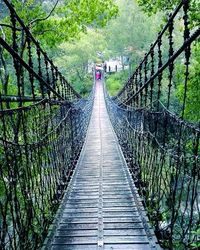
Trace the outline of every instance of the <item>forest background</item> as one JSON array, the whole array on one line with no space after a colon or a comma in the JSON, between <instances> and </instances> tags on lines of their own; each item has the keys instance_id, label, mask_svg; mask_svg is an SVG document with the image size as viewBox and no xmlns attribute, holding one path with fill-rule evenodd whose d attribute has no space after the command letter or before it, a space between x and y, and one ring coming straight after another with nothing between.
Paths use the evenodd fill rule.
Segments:
<instances>
[{"instance_id":1,"label":"forest background","mask_svg":"<svg viewBox=\"0 0 200 250\"><path fill-rule=\"evenodd\" d=\"M89 69L96 63L100 63L110 59L115 59L119 60L122 66L122 71L112 74L106 74L106 84L111 95L115 95L127 80L150 47L150 45L156 38L157 34L161 29L171 11L175 8L179 1L155 0L103 0L90 1L84 0L22 0L12 0L13 3L19 15L55 63L63 74L80 94L87 96L91 89L93 82L93 75ZM191 70L188 87L188 96L186 106L186 118L194 122L198 122L200 117L200 91L196 91L200 88L200 44L198 40L192 48L193 56L190 65ZM9 71L9 62L4 55L3 48L0 47L0 89L3 94L13 94L16 90L15 83L11 84L12 87L7 88L9 82L12 82L12 72ZM174 101L174 107L178 105L181 101L183 89L182 80L184 64L180 60L176 74L173 93ZM200 21L200 2L197 0L191 0L190 24L191 28L199 25ZM1 12L0 21L0 28L1 36L8 40L11 39L9 27L6 24L9 18L5 12ZM177 44L181 43L182 39L180 35L180 31L183 27L181 21L175 24L174 40ZM23 58L27 41L21 36L21 44L20 53ZM167 87L167 77L163 79L163 88ZM167 58L168 55L167 46L164 42L163 46L166 46L166 53L162 56ZM4 8L0 0L0 8Z\"/></svg>"}]
</instances>

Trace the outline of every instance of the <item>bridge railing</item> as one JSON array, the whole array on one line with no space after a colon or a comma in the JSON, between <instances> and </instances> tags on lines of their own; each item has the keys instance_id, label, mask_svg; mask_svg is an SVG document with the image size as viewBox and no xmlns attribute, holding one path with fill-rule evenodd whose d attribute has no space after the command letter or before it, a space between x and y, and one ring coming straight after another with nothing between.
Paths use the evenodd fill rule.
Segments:
<instances>
[{"instance_id":1,"label":"bridge railing","mask_svg":"<svg viewBox=\"0 0 200 250\"><path fill-rule=\"evenodd\" d=\"M0 163L1 167L0 172L0 249L38 249L46 235L48 228L54 217L55 213L67 187L71 177L83 145L92 108L93 97L91 95L90 99L71 105L67 102L62 102L42 101L32 106L3 111L1 111L0 128Z\"/></svg>"},{"instance_id":2,"label":"bridge railing","mask_svg":"<svg viewBox=\"0 0 200 250\"><path fill-rule=\"evenodd\" d=\"M124 86L116 97L116 101L118 101L124 105L136 107L143 107L150 106L157 110L160 108L160 102L168 109L174 112L179 112L179 114L183 119L187 97L187 88L190 68L189 66L192 62L191 54L195 49L195 41L197 41L200 34L200 28L194 24L191 24L191 15L189 7L189 0L182 0L173 13L169 16L168 21L160 33L159 33L157 38L143 58L133 74L124 85ZM173 95L178 82L182 82L183 87L183 91L182 103L178 105L177 98ZM176 110L174 106L178 106ZM182 78L180 75L181 70Z\"/></svg>"},{"instance_id":3,"label":"bridge railing","mask_svg":"<svg viewBox=\"0 0 200 250\"><path fill-rule=\"evenodd\" d=\"M136 111L124 109L114 103L111 99L107 98L107 105L110 117L129 168L135 184L144 200L143 203L146 208L149 218L155 229L156 234L162 246L172 249L190 249L193 243L198 241L197 231L199 227L200 202L199 198L200 186L200 179L199 172L200 168L199 159L199 153L200 149L199 144L200 131L186 124L165 112L158 114L153 113L147 110L136 110ZM157 126L157 134L157 138L155 135L155 126ZM165 137L165 145L163 145L163 137ZM165 128L166 120L169 125ZM159 118L159 122L155 121Z\"/></svg>"},{"instance_id":4,"label":"bridge railing","mask_svg":"<svg viewBox=\"0 0 200 250\"><path fill-rule=\"evenodd\" d=\"M49 98L57 100L72 100L79 99L80 95L76 92L62 75L52 61L41 47L39 43L30 32L31 22L29 26L24 24L23 20L18 15L15 10L13 5L7 0L3 0L1 3L0 17L1 15L0 26L0 50L1 58L0 56L1 73L2 85L0 91L0 100L2 108L9 108L9 102L17 102L19 106L23 106L23 103L28 102L34 102L45 98Z\"/></svg>"},{"instance_id":5,"label":"bridge railing","mask_svg":"<svg viewBox=\"0 0 200 250\"><path fill-rule=\"evenodd\" d=\"M195 61L192 53L197 43L200 32L200 27L191 27L189 22L190 18L189 1L181 1L181 2L169 19L162 32L160 32L157 39L143 59L133 74L116 97L112 98L106 95L106 101L111 120L117 135L131 173L141 196L151 222L154 226L156 234L161 244L168 249L189 249L199 244L200 212L200 168L199 159L200 147L199 143L200 131L197 123L189 122L186 115L187 99L189 79L192 70L189 65ZM180 22L183 15L182 27L183 33L183 39L177 42L174 37L175 33L176 21ZM179 100L175 93L177 89L176 83L181 84L182 95ZM161 47L163 43L169 45ZM181 82L177 83L181 78Z\"/></svg>"},{"instance_id":6,"label":"bridge railing","mask_svg":"<svg viewBox=\"0 0 200 250\"><path fill-rule=\"evenodd\" d=\"M47 233L48 228L52 221L69 182L83 145L92 108L93 100L93 91L87 99L82 99L62 75L35 39L23 21L18 15L10 1L4 0L0 2L0 94L0 249L39 249Z\"/></svg>"}]
</instances>

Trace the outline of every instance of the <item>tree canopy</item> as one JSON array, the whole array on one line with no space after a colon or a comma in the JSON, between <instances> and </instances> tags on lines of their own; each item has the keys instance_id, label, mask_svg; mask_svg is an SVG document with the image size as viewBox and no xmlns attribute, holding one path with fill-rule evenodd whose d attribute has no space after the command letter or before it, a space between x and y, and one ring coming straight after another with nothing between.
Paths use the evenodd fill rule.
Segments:
<instances>
[{"instance_id":1,"label":"tree canopy","mask_svg":"<svg viewBox=\"0 0 200 250\"><path fill-rule=\"evenodd\" d=\"M163 11L168 13L175 9L176 7L180 2L180 0L170 0L172 1L166 0L137 0L138 3L142 8L144 12L148 13L148 15L156 14L159 11ZM191 0L190 3L190 12L192 24L193 25L195 26L200 24L200 1L198 0Z\"/></svg>"},{"instance_id":2,"label":"tree canopy","mask_svg":"<svg viewBox=\"0 0 200 250\"><path fill-rule=\"evenodd\" d=\"M131 0L127 0L125 5L123 0L116 1L119 8L119 13L118 17L109 21L108 24L104 30L104 34L108 44L108 50L110 50L112 56L127 56L130 63L137 63L140 58L142 57L149 47L150 43L155 39L155 35L158 31L159 23L161 19L159 14L156 18L148 17L145 12L144 14L140 8L135 1Z\"/></svg>"},{"instance_id":3,"label":"tree canopy","mask_svg":"<svg viewBox=\"0 0 200 250\"><path fill-rule=\"evenodd\" d=\"M108 21L113 17L117 15L118 11L117 7L112 0L98 0L94 1L80 0L54 0L52 1L48 0L42 1L44 0L13 0L12 3L15 7L16 11L36 37L39 39L42 44L48 47L53 47L57 45L62 42L67 41L71 39L77 38L81 32L85 32L88 27L101 27L105 26ZM9 23L9 15L0 16L0 24L3 28L3 23Z\"/></svg>"}]
</instances>

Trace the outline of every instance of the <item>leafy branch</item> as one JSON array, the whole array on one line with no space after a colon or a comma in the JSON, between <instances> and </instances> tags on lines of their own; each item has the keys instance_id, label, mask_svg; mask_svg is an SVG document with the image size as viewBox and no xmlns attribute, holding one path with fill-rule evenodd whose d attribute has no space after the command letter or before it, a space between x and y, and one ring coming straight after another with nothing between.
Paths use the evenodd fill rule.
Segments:
<instances>
[{"instance_id":1,"label":"leafy branch","mask_svg":"<svg viewBox=\"0 0 200 250\"><path fill-rule=\"evenodd\" d=\"M50 12L46 17L42 18L37 18L33 20L30 22L29 22L28 26L30 26L37 22L44 21L46 20L51 16L58 4L59 0L57 0L55 4Z\"/></svg>"}]
</instances>

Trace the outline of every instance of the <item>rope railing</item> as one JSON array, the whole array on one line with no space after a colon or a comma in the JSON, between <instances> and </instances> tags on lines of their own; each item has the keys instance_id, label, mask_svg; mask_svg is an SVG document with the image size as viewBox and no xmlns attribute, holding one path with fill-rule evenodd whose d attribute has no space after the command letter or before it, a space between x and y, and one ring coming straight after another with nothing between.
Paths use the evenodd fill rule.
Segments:
<instances>
[{"instance_id":1,"label":"rope railing","mask_svg":"<svg viewBox=\"0 0 200 250\"><path fill-rule=\"evenodd\" d=\"M56 103L49 100L43 100L34 105L28 107L15 109L1 112L0 126L1 130L0 135L0 151L1 155L0 162L1 166L0 175L0 249L37 249L41 244L54 217L56 211L70 180L84 142L92 107L93 98L92 96L84 103L80 104L78 103L71 105L67 102Z\"/></svg>"},{"instance_id":2,"label":"rope railing","mask_svg":"<svg viewBox=\"0 0 200 250\"><path fill-rule=\"evenodd\" d=\"M118 107L112 103L111 99L107 98L107 106L111 120L124 154L132 176L141 196L151 222L155 229L156 234L162 246L168 249L192 249L192 243L200 241L197 234L200 222L199 219L200 210L199 203L199 172L200 168L199 163L199 140L200 132L188 126L181 121L165 112L158 114L153 113L148 110L132 111ZM164 129L164 125L167 117L169 124L166 132ZM165 138L165 146L163 140L163 133L166 133ZM157 134L155 137L155 124L157 127ZM159 122L155 122L159 117ZM180 130L181 132L181 140L180 137Z\"/></svg>"},{"instance_id":3,"label":"rope railing","mask_svg":"<svg viewBox=\"0 0 200 250\"><path fill-rule=\"evenodd\" d=\"M18 249L23 250L40 248L47 234L48 229L54 218L57 209L71 178L84 142L93 104L94 90L87 99L83 99L73 88L62 75L35 39L20 17L19 17L10 1L2 0L0 12L1 17L6 16L0 22L0 147L0 249Z\"/></svg>"},{"instance_id":4,"label":"rope railing","mask_svg":"<svg viewBox=\"0 0 200 250\"><path fill-rule=\"evenodd\" d=\"M112 98L105 91L107 108L114 128L118 138L134 181L138 189L141 196L149 218L154 227L157 236L162 246L167 249L198 249L199 243L200 213L200 170L199 157L200 147L199 143L200 131L198 124L190 121L186 115L188 87L191 68L189 65L193 63L193 50L198 42L198 38L200 34L200 27L195 27L191 28L189 23L190 17L189 1L185 0L179 4L174 13L170 15L168 22L146 55L117 96ZM175 38L175 33L176 22L180 22L182 16L182 23L183 37L178 43ZM176 95L177 83L182 85L182 95L179 100ZM181 78L181 83L178 83L177 75Z\"/></svg>"},{"instance_id":5,"label":"rope railing","mask_svg":"<svg viewBox=\"0 0 200 250\"><path fill-rule=\"evenodd\" d=\"M1 15L3 16L3 12L7 14L0 25L2 33L0 36L0 52L1 54L0 65L2 65L1 73L2 83L2 87L0 90L0 102L3 102L3 107L9 108L9 103L14 101L18 103L19 106L23 106L24 102L34 102L46 98L58 100L66 100L70 101L82 98L73 88L63 76L46 53L41 47L38 41L34 38L29 29L15 11L14 6L9 1L5 0L2 3L2 11ZM12 90L13 93L8 94ZM4 22L7 22L5 26Z\"/></svg>"},{"instance_id":6,"label":"rope railing","mask_svg":"<svg viewBox=\"0 0 200 250\"><path fill-rule=\"evenodd\" d=\"M169 109L172 108L173 100L174 96L172 94L175 86L176 76L178 69L178 64L185 65L185 73L187 77L185 77L184 89L187 89L187 85L189 72L189 68L191 53L191 48L195 43L200 35L200 27L196 27L189 29L190 14L189 11L189 0L183 0L176 9L174 13L170 15L169 19L162 31L158 34L158 38L156 40L151 46L149 52L145 56L135 71L115 98L119 103L131 106L138 107L150 105L156 101L159 109L159 100ZM174 31L176 22L179 22L182 14L182 21L184 28L182 27L179 31L179 38L182 31L183 37L182 41L177 41L175 31ZM186 97L186 93L184 93L182 105L179 109L182 109L182 119L184 116ZM163 81L167 77L169 80L167 86L164 86Z\"/></svg>"}]
</instances>

